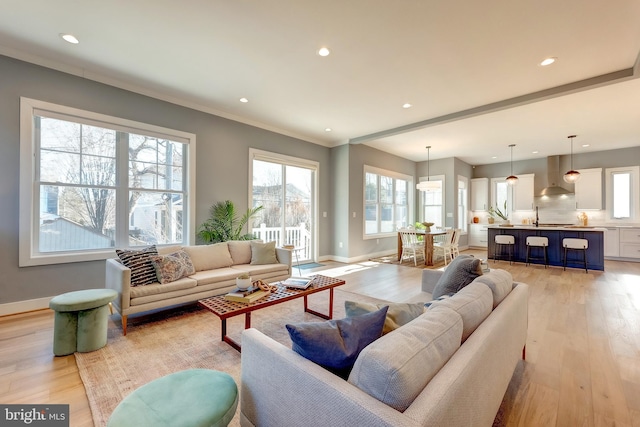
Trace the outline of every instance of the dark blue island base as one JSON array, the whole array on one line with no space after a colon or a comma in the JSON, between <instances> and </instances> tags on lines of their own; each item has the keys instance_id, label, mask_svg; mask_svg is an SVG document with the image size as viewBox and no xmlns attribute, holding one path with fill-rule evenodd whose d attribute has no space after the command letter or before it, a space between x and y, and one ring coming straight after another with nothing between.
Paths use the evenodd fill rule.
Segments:
<instances>
[{"instance_id":1,"label":"dark blue island base","mask_svg":"<svg viewBox=\"0 0 640 427\"><path fill-rule=\"evenodd\" d=\"M513 248L513 262L526 262L526 237L531 236L542 236L547 237L549 242L548 253L548 265L563 267L564 250L561 243L564 238L579 238L588 240L587 259L587 266L589 270L597 270L604 271L604 234L602 230L584 228L552 228L554 229L527 227L500 227L496 226L488 228L488 259L494 260L495 236L500 234L513 235L515 239L515 244ZM584 269L583 258L581 251L570 251L567 256L567 268L575 268ZM503 260L508 259L508 248L498 246L498 258ZM544 264L543 259L530 260L530 264ZM536 257L542 253L536 251Z\"/></svg>"}]
</instances>

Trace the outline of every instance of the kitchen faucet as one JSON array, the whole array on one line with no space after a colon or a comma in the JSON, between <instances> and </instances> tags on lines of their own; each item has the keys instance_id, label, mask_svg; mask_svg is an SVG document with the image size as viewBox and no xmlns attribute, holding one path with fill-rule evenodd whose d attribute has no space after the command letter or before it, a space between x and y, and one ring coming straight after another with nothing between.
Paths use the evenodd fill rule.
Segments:
<instances>
[{"instance_id":1,"label":"kitchen faucet","mask_svg":"<svg viewBox=\"0 0 640 427\"><path fill-rule=\"evenodd\" d=\"M538 206L535 207L536 214L536 218L535 223L534 223L536 227L539 227L539 217Z\"/></svg>"}]
</instances>

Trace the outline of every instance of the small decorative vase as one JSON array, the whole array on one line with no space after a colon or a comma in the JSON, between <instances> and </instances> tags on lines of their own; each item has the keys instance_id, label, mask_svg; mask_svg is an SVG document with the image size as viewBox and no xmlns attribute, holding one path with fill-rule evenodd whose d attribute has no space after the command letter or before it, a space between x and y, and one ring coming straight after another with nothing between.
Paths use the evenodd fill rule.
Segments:
<instances>
[{"instance_id":1,"label":"small decorative vase","mask_svg":"<svg viewBox=\"0 0 640 427\"><path fill-rule=\"evenodd\" d=\"M241 290L246 290L250 288L252 284L252 279L250 278L246 279L242 278L236 278L236 287Z\"/></svg>"},{"instance_id":2,"label":"small decorative vase","mask_svg":"<svg viewBox=\"0 0 640 427\"><path fill-rule=\"evenodd\" d=\"M488 217L488 223L490 224L494 224L494 218L492 217Z\"/></svg>"}]
</instances>

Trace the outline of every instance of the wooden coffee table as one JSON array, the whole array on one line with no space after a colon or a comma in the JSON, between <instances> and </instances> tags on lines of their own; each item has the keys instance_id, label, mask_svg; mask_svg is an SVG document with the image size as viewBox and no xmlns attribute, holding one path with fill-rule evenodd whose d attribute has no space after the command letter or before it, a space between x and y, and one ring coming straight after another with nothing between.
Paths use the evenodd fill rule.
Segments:
<instances>
[{"instance_id":1,"label":"wooden coffee table","mask_svg":"<svg viewBox=\"0 0 640 427\"><path fill-rule=\"evenodd\" d=\"M333 291L335 287L346 284L344 280L320 275L314 275L312 285L304 290L293 289L287 288L283 285L276 283L278 290L252 303L246 303L234 302L226 300L223 295L211 297L198 301L199 304L216 315L221 319L221 340L227 343L237 350L241 352L241 347L239 343L235 341L227 335L226 324L227 319L241 314L245 314L245 329L251 328L251 313L257 310L302 297L304 298L304 311L325 319L331 319L333 314ZM329 305L328 314L320 313L309 308L307 299L308 295L319 292L329 290Z\"/></svg>"}]
</instances>

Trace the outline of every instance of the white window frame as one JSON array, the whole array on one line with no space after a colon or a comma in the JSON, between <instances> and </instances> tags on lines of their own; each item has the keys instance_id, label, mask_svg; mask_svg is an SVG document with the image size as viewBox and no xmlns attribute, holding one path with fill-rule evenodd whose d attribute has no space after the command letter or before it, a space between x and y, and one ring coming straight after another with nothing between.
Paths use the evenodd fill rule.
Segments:
<instances>
[{"instance_id":1,"label":"white window frame","mask_svg":"<svg viewBox=\"0 0 640 427\"><path fill-rule=\"evenodd\" d=\"M458 176L458 181L456 198L457 214L457 227L461 230L463 234L467 233L468 229L469 207L469 178L459 175ZM462 205L460 203L460 191L465 189L465 194ZM464 185L460 186L461 181ZM461 212L463 217L461 219Z\"/></svg>"},{"instance_id":2,"label":"white window frame","mask_svg":"<svg viewBox=\"0 0 640 427\"><path fill-rule=\"evenodd\" d=\"M495 178L491 178L491 202L490 207L498 207L502 212L504 205L497 206L497 184L503 184L507 186L507 217L511 218L513 210L513 186L506 183L506 177L499 177ZM498 222L502 220L501 218L497 218Z\"/></svg>"},{"instance_id":3,"label":"white window frame","mask_svg":"<svg viewBox=\"0 0 640 427\"><path fill-rule=\"evenodd\" d=\"M195 194L196 134L189 133L55 104L47 102L21 97L20 104L20 188L19 267L99 260L115 257L114 248L71 251L51 253L42 253L38 251L37 240L40 206L38 184L36 180L39 157L39 149L36 145L36 135L34 127L34 117L44 111L51 117L59 116L63 120L71 118L78 123L94 125L126 132L142 134L180 142L187 145L185 165L187 169L183 203L183 208L188 210L187 215L183 216L182 236L184 245L192 244L195 240L195 198L190 195ZM129 219L122 204L127 197L117 196L116 215L116 247L128 247L128 233L121 230L128 229ZM120 171L115 190L121 194L129 192L127 179L129 171ZM128 162L128 153L123 152L124 162Z\"/></svg>"},{"instance_id":4,"label":"white window frame","mask_svg":"<svg viewBox=\"0 0 640 427\"><path fill-rule=\"evenodd\" d=\"M631 166L627 167L605 168L606 184L606 198L607 220L616 223L636 223L640 218L640 166ZM613 218L613 200L614 196L613 181L613 174L626 172L631 174L631 186L629 194L630 199L630 206L631 210L629 218Z\"/></svg>"},{"instance_id":5,"label":"white window frame","mask_svg":"<svg viewBox=\"0 0 640 427\"><path fill-rule=\"evenodd\" d=\"M363 193L362 226L362 234L364 240L385 237L395 236L397 232L396 228L413 224L413 202L414 186L413 177L409 175L365 165L364 164L363 181ZM380 223L381 219L380 204L380 188L379 181L381 176L393 179L393 213L394 229L389 232L380 232ZM367 234L366 229L366 173L374 174L378 176L377 197L377 228L378 232ZM407 203L406 207L407 211L407 224L399 224L396 218L397 206L401 206L396 203L396 180L404 180L407 184Z\"/></svg>"},{"instance_id":6,"label":"white window frame","mask_svg":"<svg viewBox=\"0 0 640 427\"><path fill-rule=\"evenodd\" d=\"M436 224L435 226L439 226L443 228L446 226L446 196L445 175L433 175L428 177L426 176L420 177L418 182L427 181L440 181L442 190L441 211L442 224L440 225ZM424 192L420 190L420 210L419 217L421 222L424 222L428 220L424 217L424 211L425 201Z\"/></svg>"}]
</instances>

